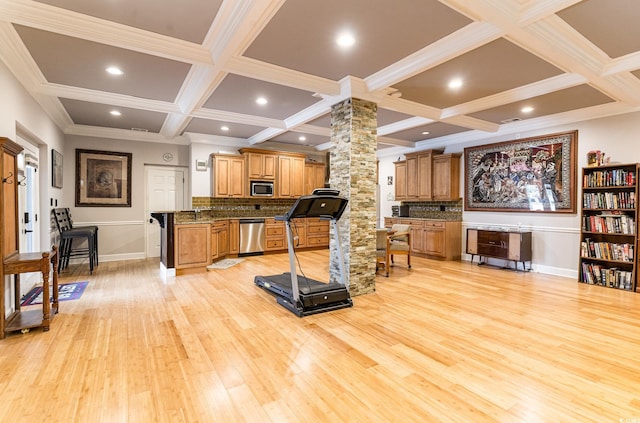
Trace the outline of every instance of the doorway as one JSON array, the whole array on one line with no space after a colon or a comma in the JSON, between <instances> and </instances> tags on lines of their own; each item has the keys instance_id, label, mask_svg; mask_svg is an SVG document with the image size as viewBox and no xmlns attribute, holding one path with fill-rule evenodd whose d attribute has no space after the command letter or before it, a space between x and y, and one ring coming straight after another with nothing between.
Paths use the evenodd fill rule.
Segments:
<instances>
[{"instance_id":1,"label":"doorway","mask_svg":"<svg viewBox=\"0 0 640 423\"><path fill-rule=\"evenodd\" d=\"M145 214L146 228L145 232L146 240L146 257L160 257L160 228L158 222L150 217L151 211L166 211L183 210L188 202L186 196L186 187L188 175L187 168L179 167L169 167L145 165Z\"/></svg>"},{"instance_id":2,"label":"doorway","mask_svg":"<svg viewBox=\"0 0 640 423\"><path fill-rule=\"evenodd\" d=\"M39 195L40 191L38 167L39 162L38 159L39 148L23 138L17 137L18 142L24 149L18 156L18 195L19 237L19 251L23 253L40 252L40 228ZM30 273L21 275L21 289L20 296L29 291L33 286L40 283L40 273Z\"/></svg>"}]
</instances>

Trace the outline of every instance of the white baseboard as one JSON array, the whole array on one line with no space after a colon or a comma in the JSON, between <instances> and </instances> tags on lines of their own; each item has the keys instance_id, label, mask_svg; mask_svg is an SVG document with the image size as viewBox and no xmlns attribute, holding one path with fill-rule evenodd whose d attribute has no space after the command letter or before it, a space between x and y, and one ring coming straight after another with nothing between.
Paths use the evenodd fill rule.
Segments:
<instances>
[{"instance_id":1,"label":"white baseboard","mask_svg":"<svg viewBox=\"0 0 640 423\"><path fill-rule=\"evenodd\" d=\"M578 278L578 273L576 269L571 269L552 267L530 262L526 262L527 269L533 272L571 278L577 280ZM486 262L491 265L510 267L513 267L513 261L493 258L489 257L482 257ZM467 261L471 261L471 255L466 254L462 254L462 260ZM522 271L522 265L520 261L517 268ZM477 259L473 261L477 264Z\"/></svg>"},{"instance_id":2,"label":"white baseboard","mask_svg":"<svg viewBox=\"0 0 640 423\"><path fill-rule=\"evenodd\" d=\"M98 261L101 262L122 261L144 259L146 255L142 252L140 253L133 253L117 254L103 255L99 255ZM82 258L75 258L70 260L70 264L80 264L84 262L88 262L88 257Z\"/></svg>"}]
</instances>

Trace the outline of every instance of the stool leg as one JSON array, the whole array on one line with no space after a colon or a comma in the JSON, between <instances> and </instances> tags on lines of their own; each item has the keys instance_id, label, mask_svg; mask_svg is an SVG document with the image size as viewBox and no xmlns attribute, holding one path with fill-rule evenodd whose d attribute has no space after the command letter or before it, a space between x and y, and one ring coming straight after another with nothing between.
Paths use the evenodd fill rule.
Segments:
<instances>
[{"instance_id":1,"label":"stool leg","mask_svg":"<svg viewBox=\"0 0 640 423\"><path fill-rule=\"evenodd\" d=\"M89 246L88 244L89 259L90 275L92 275L94 264L94 239L93 234L89 234L88 240Z\"/></svg>"}]
</instances>

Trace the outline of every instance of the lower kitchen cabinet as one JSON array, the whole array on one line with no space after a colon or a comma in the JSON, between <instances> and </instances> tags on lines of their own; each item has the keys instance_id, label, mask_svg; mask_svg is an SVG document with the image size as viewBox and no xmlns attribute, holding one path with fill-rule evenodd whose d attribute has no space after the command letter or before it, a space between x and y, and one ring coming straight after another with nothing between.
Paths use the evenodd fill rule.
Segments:
<instances>
[{"instance_id":1,"label":"lower kitchen cabinet","mask_svg":"<svg viewBox=\"0 0 640 423\"><path fill-rule=\"evenodd\" d=\"M393 218L385 218L385 227L389 228L395 223L407 224L411 225L410 230L411 235L412 253L421 256L441 258L448 260L459 260L461 256L461 221L449 221L433 219L415 219Z\"/></svg>"},{"instance_id":2,"label":"lower kitchen cabinet","mask_svg":"<svg viewBox=\"0 0 640 423\"><path fill-rule=\"evenodd\" d=\"M178 269L207 266L210 262L211 258L211 229L210 224L179 224L175 225L175 268Z\"/></svg>"},{"instance_id":3,"label":"lower kitchen cabinet","mask_svg":"<svg viewBox=\"0 0 640 423\"><path fill-rule=\"evenodd\" d=\"M229 253L229 221L214 221L211 225L211 257L212 261L226 257Z\"/></svg>"},{"instance_id":4,"label":"lower kitchen cabinet","mask_svg":"<svg viewBox=\"0 0 640 423\"><path fill-rule=\"evenodd\" d=\"M237 255L239 252L239 219L229 219L229 255Z\"/></svg>"},{"instance_id":5,"label":"lower kitchen cabinet","mask_svg":"<svg viewBox=\"0 0 640 423\"><path fill-rule=\"evenodd\" d=\"M322 247L329 246L330 235L329 234L329 221L316 218L306 218L307 228L307 238L306 243L307 247Z\"/></svg>"},{"instance_id":6,"label":"lower kitchen cabinet","mask_svg":"<svg viewBox=\"0 0 640 423\"><path fill-rule=\"evenodd\" d=\"M286 249L285 225L285 221L277 221L272 218L266 218L265 221L265 252L270 251L282 250Z\"/></svg>"}]
</instances>

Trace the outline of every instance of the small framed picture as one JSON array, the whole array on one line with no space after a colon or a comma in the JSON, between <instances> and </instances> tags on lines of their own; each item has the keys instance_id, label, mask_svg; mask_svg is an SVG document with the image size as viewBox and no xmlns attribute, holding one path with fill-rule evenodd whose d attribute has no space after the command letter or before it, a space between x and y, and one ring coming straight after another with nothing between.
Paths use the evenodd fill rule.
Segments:
<instances>
[{"instance_id":1,"label":"small framed picture","mask_svg":"<svg viewBox=\"0 0 640 423\"><path fill-rule=\"evenodd\" d=\"M59 152L52 148L52 186L56 188L63 188L63 155Z\"/></svg>"}]
</instances>

